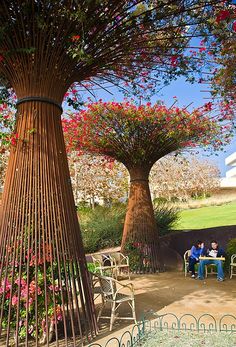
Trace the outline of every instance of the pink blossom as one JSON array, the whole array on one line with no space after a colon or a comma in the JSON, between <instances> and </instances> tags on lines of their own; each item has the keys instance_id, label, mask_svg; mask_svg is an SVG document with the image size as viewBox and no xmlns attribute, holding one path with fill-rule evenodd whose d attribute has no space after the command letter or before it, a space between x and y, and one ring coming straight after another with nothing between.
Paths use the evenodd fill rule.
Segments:
<instances>
[{"instance_id":1,"label":"pink blossom","mask_svg":"<svg viewBox=\"0 0 236 347\"><path fill-rule=\"evenodd\" d=\"M59 321L62 321L62 315L60 313L57 317L58 322Z\"/></svg>"},{"instance_id":2,"label":"pink blossom","mask_svg":"<svg viewBox=\"0 0 236 347\"><path fill-rule=\"evenodd\" d=\"M13 306L17 305L18 301L18 298L15 294L12 298L12 304Z\"/></svg>"},{"instance_id":3,"label":"pink blossom","mask_svg":"<svg viewBox=\"0 0 236 347\"><path fill-rule=\"evenodd\" d=\"M26 281L25 280L21 278L21 280L19 277L17 280L16 278L15 285L16 283L19 287L21 285L23 287L27 286L26 285Z\"/></svg>"},{"instance_id":4,"label":"pink blossom","mask_svg":"<svg viewBox=\"0 0 236 347\"><path fill-rule=\"evenodd\" d=\"M28 294L28 290L27 287L24 287L21 291L21 297L23 298L27 298Z\"/></svg>"},{"instance_id":5,"label":"pink blossom","mask_svg":"<svg viewBox=\"0 0 236 347\"><path fill-rule=\"evenodd\" d=\"M31 296L28 301L28 306L31 306L33 303L33 299ZM27 307L27 302L23 305L26 307Z\"/></svg>"},{"instance_id":6,"label":"pink blossom","mask_svg":"<svg viewBox=\"0 0 236 347\"><path fill-rule=\"evenodd\" d=\"M34 326L32 325L31 325L28 330L28 333L31 335L32 334L34 330Z\"/></svg>"},{"instance_id":7,"label":"pink blossom","mask_svg":"<svg viewBox=\"0 0 236 347\"><path fill-rule=\"evenodd\" d=\"M4 287L5 288L5 292L6 292L10 291L11 287L11 284L9 280L8 279L4 280L6 281L2 280L2 284L0 288L0 293L1 295L4 291Z\"/></svg>"},{"instance_id":8,"label":"pink blossom","mask_svg":"<svg viewBox=\"0 0 236 347\"><path fill-rule=\"evenodd\" d=\"M34 294L36 291L36 285L35 281L31 281L30 285L29 286L29 292L30 294ZM42 294L42 291L40 287L37 288L37 293L38 295Z\"/></svg>"},{"instance_id":9,"label":"pink blossom","mask_svg":"<svg viewBox=\"0 0 236 347\"><path fill-rule=\"evenodd\" d=\"M56 310L56 316L58 321L61 321L62 319L62 313L60 305L57 305Z\"/></svg>"},{"instance_id":10,"label":"pink blossom","mask_svg":"<svg viewBox=\"0 0 236 347\"><path fill-rule=\"evenodd\" d=\"M56 292L58 292L60 289L58 285L54 285L53 287L52 283L49 287L49 290L53 291L54 290Z\"/></svg>"},{"instance_id":11,"label":"pink blossom","mask_svg":"<svg viewBox=\"0 0 236 347\"><path fill-rule=\"evenodd\" d=\"M34 255L33 255L30 262L30 266L33 266L35 263L36 256Z\"/></svg>"}]
</instances>

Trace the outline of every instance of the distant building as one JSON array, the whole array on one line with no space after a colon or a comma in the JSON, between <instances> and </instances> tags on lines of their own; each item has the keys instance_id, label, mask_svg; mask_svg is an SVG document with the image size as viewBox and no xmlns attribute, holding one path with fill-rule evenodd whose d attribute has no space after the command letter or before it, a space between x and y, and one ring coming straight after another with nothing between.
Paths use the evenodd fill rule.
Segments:
<instances>
[{"instance_id":1,"label":"distant building","mask_svg":"<svg viewBox=\"0 0 236 347\"><path fill-rule=\"evenodd\" d=\"M225 159L225 165L233 167L233 168L228 170L226 173L226 177L222 178L221 181L221 187L224 188L236 188L236 152L233 153Z\"/></svg>"}]
</instances>

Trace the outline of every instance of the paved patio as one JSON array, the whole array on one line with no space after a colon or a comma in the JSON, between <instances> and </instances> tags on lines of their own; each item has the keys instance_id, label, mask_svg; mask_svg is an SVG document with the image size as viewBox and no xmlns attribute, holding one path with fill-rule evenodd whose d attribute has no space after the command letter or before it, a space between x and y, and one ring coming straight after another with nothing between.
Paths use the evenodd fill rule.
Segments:
<instances>
[{"instance_id":1,"label":"paved patio","mask_svg":"<svg viewBox=\"0 0 236 347\"><path fill-rule=\"evenodd\" d=\"M215 276L211 275L205 281L194 280L189 277L185 278L182 272L166 272L161 274L149 275L133 275L131 279L134 285L135 291L136 306L137 320L142 319L143 315L150 319L155 318L153 312L160 314L169 312L174 313L179 317L184 314L190 313L197 317L205 313L212 314L217 320L225 314L232 314L236 316L236 277L231 280L227 279L223 282L218 282ZM101 320L100 326L101 330L99 336L94 340L103 346L107 340L113 336L120 337L124 331L131 329L133 325L126 321L115 321L113 332L109 332L109 322L106 320ZM127 315L129 308L125 304L120 311L121 316L123 311ZM97 309L99 309L100 298L96 302ZM122 283L128 283L130 280L123 280Z\"/></svg>"}]
</instances>

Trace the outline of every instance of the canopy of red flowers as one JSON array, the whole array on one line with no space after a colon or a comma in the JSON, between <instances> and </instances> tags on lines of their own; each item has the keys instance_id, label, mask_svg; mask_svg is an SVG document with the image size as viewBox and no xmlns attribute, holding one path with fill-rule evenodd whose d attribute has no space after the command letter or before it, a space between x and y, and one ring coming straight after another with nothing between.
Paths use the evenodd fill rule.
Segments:
<instances>
[{"instance_id":1,"label":"canopy of red flowers","mask_svg":"<svg viewBox=\"0 0 236 347\"><path fill-rule=\"evenodd\" d=\"M222 149L225 143L230 141L232 128L230 112L225 111L224 113L217 116L209 116L212 111L212 104L208 103L202 107L190 112L185 108L173 107L169 108L161 103L157 103L153 106L149 103L145 105L138 106L132 103L128 102L119 103L115 102L100 102L87 105L87 109L75 114L71 115L69 119L63 119L63 126L68 148L68 151L76 150L80 153L86 151L109 156L123 162L126 166L135 165L139 163L150 165L163 156L171 152L187 147L203 146L215 150Z\"/></svg>"}]
</instances>

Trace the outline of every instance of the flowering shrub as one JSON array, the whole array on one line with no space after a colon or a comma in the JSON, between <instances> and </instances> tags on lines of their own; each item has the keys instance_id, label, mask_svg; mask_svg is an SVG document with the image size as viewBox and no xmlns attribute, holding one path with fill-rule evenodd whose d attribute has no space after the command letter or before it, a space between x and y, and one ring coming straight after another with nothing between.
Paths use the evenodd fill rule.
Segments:
<instances>
[{"instance_id":1,"label":"flowering shrub","mask_svg":"<svg viewBox=\"0 0 236 347\"><path fill-rule=\"evenodd\" d=\"M62 320L62 311L61 307L62 301L62 286L59 281L58 266L55 262L52 262L51 252L51 248L48 244L44 244L46 251L46 255L42 258L41 254L34 255L32 248L28 250L27 255L23 258L21 262L17 260L11 260L7 267L12 266L12 272L5 272L5 278L2 279L0 289L0 300L4 307L2 321L2 327L6 328L8 324L8 312L11 311L11 328L15 329L15 333L21 339L25 338L27 334L35 338L38 334L41 343L46 342L46 336L47 326L52 337L55 329L55 325ZM5 257L6 265L10 256L14 252L10 246ZM19 311L19 322L17 323L18 313Z\"/></svg>"}]
</instances>

